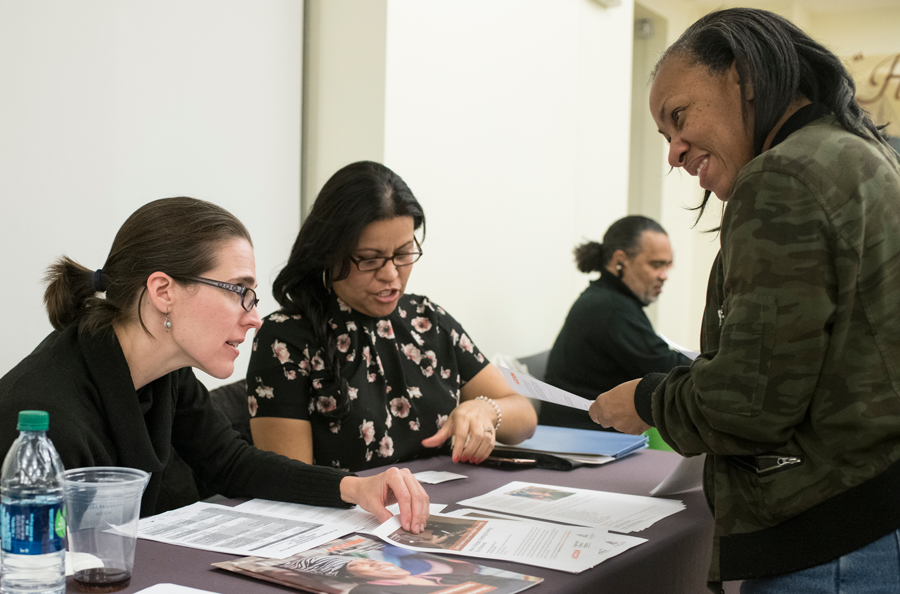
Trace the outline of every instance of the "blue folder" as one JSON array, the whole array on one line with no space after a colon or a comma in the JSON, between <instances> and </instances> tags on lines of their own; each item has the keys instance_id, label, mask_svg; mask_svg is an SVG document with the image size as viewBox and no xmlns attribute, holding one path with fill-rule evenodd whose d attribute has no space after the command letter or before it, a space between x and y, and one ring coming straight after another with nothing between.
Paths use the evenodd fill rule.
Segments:
<instances>
[{"instance_id":1,"label":"blue folder","mask_svg":"<svg viewBox=\"0 0 900 594\"><path fill-rule=\"evenodd\" d=\"M518 444L510 447L557 454L580 455L600 455L618 458L639 449L647 447L648 443L648 437L643 435L636 436L619 433L578 429L553 426L538 425L533 437Z\"/></svg>"}]
</instances>

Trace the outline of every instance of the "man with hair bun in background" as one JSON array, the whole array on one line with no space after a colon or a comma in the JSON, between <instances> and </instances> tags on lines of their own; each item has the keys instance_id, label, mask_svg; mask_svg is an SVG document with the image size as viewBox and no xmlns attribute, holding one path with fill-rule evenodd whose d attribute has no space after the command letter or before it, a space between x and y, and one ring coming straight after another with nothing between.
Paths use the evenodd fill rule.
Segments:
<instances>
[{"instance_id":1,"label":"man with hair bun in background","mask_svg":"<svg viewBox=\"0 0 900 594\"><path fill-rule=\"evenodd\" d=\"M679 365L689 365L690 359L669 347L655 332L643 308L657 300L673 263L673 255L668 235L656 221L643 216L634 215L622 218L612 224L603 236L603 244L591 241L576 247L574 251L578 268L582 273L601 272L600 278L592 281L573 305L549 355L545 379L547 383L590 400L623 382L655 372L666 372ZM604 430L581 411L544 401L540 410L539 424L595 430Z\"/></svg>"}]
</instances>

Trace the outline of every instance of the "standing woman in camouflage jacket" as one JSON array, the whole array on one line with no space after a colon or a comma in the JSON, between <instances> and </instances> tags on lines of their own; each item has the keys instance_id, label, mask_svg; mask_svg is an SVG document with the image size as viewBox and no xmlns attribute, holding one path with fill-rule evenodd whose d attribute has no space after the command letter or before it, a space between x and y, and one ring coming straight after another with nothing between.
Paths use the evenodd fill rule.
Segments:
<instances>
[{"instance_id":1,"label":"standing woman in camouflage jacket","mask_svg":"<svg viewBox=\"0 0 900 594\"><path fill-rule=\"evenodd\" d=\"M742 593L900 592L900 255L900 165L896 154L854 99L855 86L838 58L785 19L762 10L732 9L709 14L690 27L662 56L653 74L649 109L669 145L669 163L697 177L702 188L726 203L721 228L721 250L711 271L701 337L702 355L689 366L625 383L599 396L589 411L595 422L634 434L656 425L664 440L682 455L708 454L703 486L716 521L709 581L743 580Z\"/></svg>"}]
</instances>

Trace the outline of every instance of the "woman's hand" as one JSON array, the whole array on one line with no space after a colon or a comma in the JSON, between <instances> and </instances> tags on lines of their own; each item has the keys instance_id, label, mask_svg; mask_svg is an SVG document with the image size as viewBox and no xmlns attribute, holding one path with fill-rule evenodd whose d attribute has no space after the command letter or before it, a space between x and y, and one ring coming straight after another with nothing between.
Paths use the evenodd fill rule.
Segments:
<instances>
[{"instance_id":1,"label":"woman's hand","mask_svg":"<svg viewBox=\"0 0 900 594\"><path fill-rule=\"evenodd\" d=\"M590 406L589 413L593 421L604 427L612 427L621 432L629 434L638 435L651 428L638 416L634 403L634 392L641 379L637 379L622 384L605 393L599 395Z\"/></svg>"},{"instance_id":2,"label":"woman's hand","mask_svg":"<svg viewBox=\"0 0 900 594\"><path fill-rule=\"evenodd\" d=\"M450 437L455 438L452 456L454 462L467 462L480 463L489 456L493 449L495 441L495 432L494 428L497 421L497 413L488 401L475 399L460 403L451 413L443 426L432 436L422 441L422 445L426 447L438 447Z\"/></svg>"},{"instance_id":3,"label":"woman's hand","mask_svg":"<svg viewBox=\"0 0 900 594\"><path fill-rule=\"evenodd\" d=\"M453 461L480 463L491 454L496 439L505 444L516 444L532 436L538 423L534 408L525 397L511 390L499 369L492 364L488 364L460 389L460 404L454 409L441 429L434 435L422 441L424 447L439 447L448 437L454 437ZM497 410L480 396L491 398L503 417L498 417Z\"/></svg>"},{"instance_id":4,"label":"woman's hand","mask_svg":"<svg viewBox=\"0 0 900 594\"><path fill-rule=\"evenodd\" d=\"M406 469L400 469L392 467L382 473L368 477L347 477L341 480L340 485L341 498L345 502L358 505L363 509L375 515L379 522L383 522L394 516L385 507L394 503L399 503L401 525L406 530L413 533L418 533L424 530L429 514L429 497L417 479Z\"/></svg>"}]
</instances>

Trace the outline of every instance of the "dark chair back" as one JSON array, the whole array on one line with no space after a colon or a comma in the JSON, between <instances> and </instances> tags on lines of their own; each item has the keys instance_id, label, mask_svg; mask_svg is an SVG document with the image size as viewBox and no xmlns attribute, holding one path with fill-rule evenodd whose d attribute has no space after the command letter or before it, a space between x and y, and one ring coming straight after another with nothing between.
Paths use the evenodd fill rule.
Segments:
<instances>
[{"instance_id":1,"label":"dark chair back","mask_svg":"<svg viewBox=\"0 0 900 594\"><path fill-rule=\"evenodd\" d=\"M253 441L250 429L250 416L247 391L247 383L244 378L239 381L216 388L210 391L210 395L213 405L228 417L234 429L239 432L242 438L252 445Z\"/></svg>"},{"instance_id":2,"label":"dark chair back","mask_svg":"<svg viewBox=\"0 0 900 594\"><path fill-rule=\"evenodd\" d=\"M545 376L548 359L550 351L548 350L526 357L518 358L519 362L527 366L529 374L542 382Z\"/></svg>"}]
</instances>

